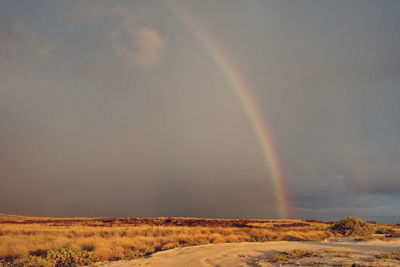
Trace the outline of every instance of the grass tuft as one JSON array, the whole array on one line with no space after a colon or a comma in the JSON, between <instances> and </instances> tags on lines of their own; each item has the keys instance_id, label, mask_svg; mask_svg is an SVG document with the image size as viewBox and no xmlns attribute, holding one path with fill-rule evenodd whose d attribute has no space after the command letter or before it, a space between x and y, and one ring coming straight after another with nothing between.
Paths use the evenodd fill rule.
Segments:
<instances>
[{"instance_id":1,"label":"grass tuft","mask_svg":"<svg viewBox=\"0 0 400 267\"><path fill-rule=\"evenodd\" d=\"M275 262L284 261L288 261L294 259L300 259L306 257L316 257L320 255L318 252L305 250L297 249L286 252L281 252L271 255L271 260Z\"/></svg>"},{"instance_id":2,"label":"grass tuft","mask_svg":"<svg viewBox=\"0 0 400 267\"><path fill-rule=\"evenodd\" d=\"M387 259L396 260L400 260L400 252L388 252L390 253L385 253L374 256L378 259Z\"/></svg>"}]
</instances>

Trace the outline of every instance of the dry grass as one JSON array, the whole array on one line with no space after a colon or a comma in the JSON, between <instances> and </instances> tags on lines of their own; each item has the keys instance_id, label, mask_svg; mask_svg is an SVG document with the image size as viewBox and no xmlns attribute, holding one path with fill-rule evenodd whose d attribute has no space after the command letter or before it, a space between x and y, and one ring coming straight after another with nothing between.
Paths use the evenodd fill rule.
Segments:
<instances>
[{"instance_id":1,"label":"dry grass","mask_svg":"<svg viewBox=\"0 0 400 267\"><path fill-rule=\"evenodd\" d=\"M392 251L394 252L385 253L374 256L379 259L384 259L399 260L400 262L400 252L396 252Z\"/></svg>"},{"instance_id":2,"label":"dry grass","mask_svg":"<svg viewBox=\"0 0 400 267\"><path fill-rule=\"evenodd\" d=\"M181 218L128 219L111 219L69 218L65 219L45 218L18 218L2 217L0 221L0 258L11 260L31 255L36 256L44 256L48 251L67 248L79 251L90 251L93 259L98 260L108 260L131 259L162 250L183 246L230 242L258 242L278 240L320 240L334 236L328 229L330 224L318 222L307 222L295 220L216 220Z\"/></svg>"},{"instance_id":3,"label":"dry grass","mask_svg":"<svg viewBox=\"0 0 400 267\"><path fill-rule=\"evenodd\" d=\"M295 249L287 252L281 252L271 255L271 260L274 262L284 261L283 262L293 259L300 259L304 257L318 257L320 254L318 252L312 251L303 250L299 249Z\"/></svg>"}]
</instances>

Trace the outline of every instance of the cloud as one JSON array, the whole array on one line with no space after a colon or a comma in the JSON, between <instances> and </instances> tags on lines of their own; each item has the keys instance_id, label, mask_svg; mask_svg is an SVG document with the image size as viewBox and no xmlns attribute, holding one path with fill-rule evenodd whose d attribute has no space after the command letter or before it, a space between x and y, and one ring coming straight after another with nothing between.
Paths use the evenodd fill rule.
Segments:
<instances>
[{"instance_id":1,"label":"cloud","mask_svg":"<svg viewBox=\"0 0 400 267\"><path fill-rule=\"evenodd\" d=\"M53 39L48 39L42 36L35 32L30 31L22 24L18 23L18 24L13 25L13 30L18 38L22 41L23 46L31 47L31 50L34 54L42 59L48 59L53 53L56 47L56 43Z\"/></svg>"},{"instance_id":2,"label":"cloud","mask_svg":"<svg viewBox=\"0 0 400 267\"><path fill-rule=\"evenodd\" d=\"M400 168L395 160L390 160L386 158L380 157L376 158L362 159L355 159L351 162L352 166L348 168L350 169L350 176L348 180L349 185L357 191L381 194L399 194L399 187L400 183L399 179L400 173Z\"/></svg>"},{"instance_id":3,"label":"cloud","mask_svg":"<svg viewBox=\"0 0 400 267\"><path fill-rule=\"evenodd\" d=\"M74 18L83 19L87 22L94 23L104 22L103 19L110 17L114 17L114 30L111 31L112 48L117 57L123 62L129 65L135 65L146 69L157 64L159 62L161 54L165 46L165 41L161 36L158 30L153 27L139 25L128 11L128 9L120 5L110 5L108 1L104 0L94 1L87 0L89 1L81 1L77 3L74 8L73 15Z\"/></svg>"},{"instance_id":4,"label":"cloud","mask_svg":"<svg viewBox=\"0 0 400 267\"><path fill-rule=\"evenodd\" d=\"M16 86L19 88L31 88L30 84L33 73L35 73L42 67L50 67L49 63L54 57L58 43L54 39L47 38L36 32L29 30L24 24L20 23L11 24L3 23L0 27L0 79L9 86L2 88L3 92L12 92L12 87Z\"/></svg>"},{"instance_id":5,"label":"cloud","mask_svg":"<svg viewBox=\"0 0 400 267\"><path fill-rule=\"evenodd\" d=\"M46 38L35 32L28 30L23 24L19 23L4 25L0 30L0 54L2 57L11 58L19 57L23 54L25 56L31 56L42 59L42 60L46 60L53 54L57 44L53 39Z\"/></svg>"},{"instance_id":6,"label":"cloud","mask_svg":"<svg viewBox=\"0 0 400 267\"><path fill-rule=\"evenodd\" d=\"M110 6L108 0L87 0L83 1L79 1L74 5L72 15L73 20L83 20L90 23L98 23L104 18L109 16L118 15L123 15L126 13L126 9L119 5L114 6Z\"/></svg>"},{"instance_id":7,"label":"cloud","mask_svg":"<svg viewBox=\"0 0 400 267\"><path fill-rule=\"evenodd\" d=\"M159 63L161 53L165 46L165 42L157 30L151 27L137 27L131 23L127 23L119 29L112 32L111 34L113 49L117 56L123 61L128 64L134 64L144 68L148 68Z\"/></svg>"}]
</instances>

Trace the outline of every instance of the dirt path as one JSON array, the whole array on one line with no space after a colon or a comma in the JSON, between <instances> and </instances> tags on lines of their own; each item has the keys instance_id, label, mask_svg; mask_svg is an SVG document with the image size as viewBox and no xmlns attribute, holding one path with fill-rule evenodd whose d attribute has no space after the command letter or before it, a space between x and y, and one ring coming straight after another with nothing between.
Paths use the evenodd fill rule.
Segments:
<instances>
[{"instance_id":1,"label":"dirt path","mask_svg":"<svg viewBox=\"0 0 400 267\"><path fill-rule=\"evenodd\" d=\"M357 242L350 241L346 242L337 242L333 241L325 242L296 242L278 241L280 242L215 244L190 247L178 248L166 251L156 253L150 256L136 260L98 263L93 266L101 267L118 267L141 266L152 267L156 266L169 267L189 266L194 267L244 267L248 266L252 267L271 266L350 266L355 263L359 266L400 266L400 261L394 260L378 260L373 256L388 252L400 252L400 241L393 241L389 242L379 241ZM293 250L300 249L316 252L317 256L310 256L287 261L271 262L270 255L280 252Z\"/></svg>"}]
</instances>

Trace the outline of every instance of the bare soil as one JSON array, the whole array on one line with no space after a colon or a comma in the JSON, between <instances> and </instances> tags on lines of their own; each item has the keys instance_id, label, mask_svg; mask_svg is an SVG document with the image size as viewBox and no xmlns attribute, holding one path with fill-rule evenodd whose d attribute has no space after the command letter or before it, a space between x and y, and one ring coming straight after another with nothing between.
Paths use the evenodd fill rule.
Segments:
<instances>
[{"instance_id":1,"label":"bare soil","mask_svg":"<svg viewBox=\"0 0 400 267\"><path fill-rule=\"evenodd\" d=\"M323 242L291 242L285 241L233 243L215 244L178 248L156 253L146 257L129 261L105 262L96 263L92 266L103 267L118 267L141 266L151 267L155 266L172 267L180 266L203 267L244 267L281 266L370 266L400 266L400 261L393 259L379 259L375 257L384 253L393 252L400 252L400 240L386 241L367 241L357 242L352 239L346 239L345 238L328 240ZM299 249L316 252L314 256L308 256L298 259L291 259L283 261L272 261L271 255L281 252L287 252L295 249Z\"/></svg>"}]
</instances>

